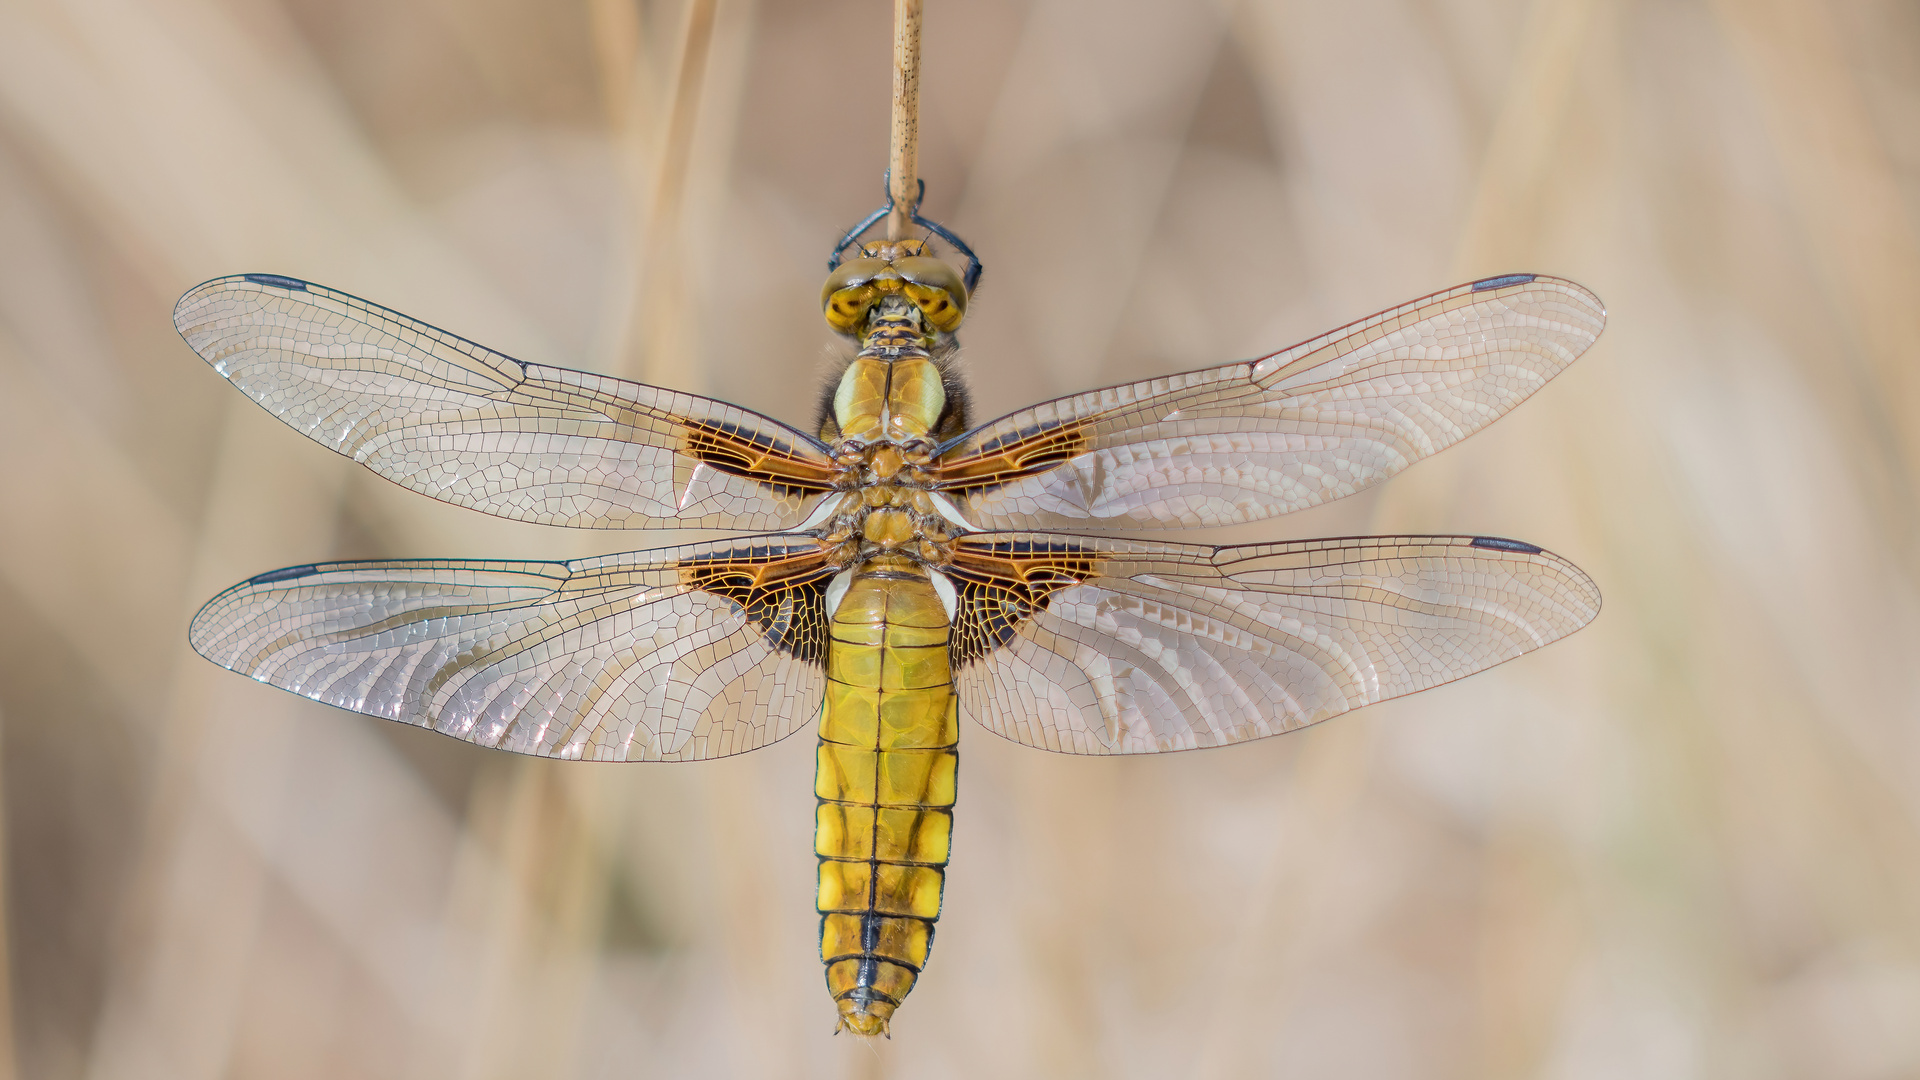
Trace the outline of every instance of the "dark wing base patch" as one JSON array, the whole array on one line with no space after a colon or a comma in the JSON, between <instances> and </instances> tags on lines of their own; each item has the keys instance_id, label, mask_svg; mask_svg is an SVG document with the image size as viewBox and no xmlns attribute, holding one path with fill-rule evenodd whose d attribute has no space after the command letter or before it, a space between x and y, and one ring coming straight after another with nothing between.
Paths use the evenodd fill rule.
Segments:
<instances>
[{"instance_id":1,"label":"dark wing base patch","mask_svg":"<svg viewBox=\"0 0 1920 1080\"><path fill-rule=\"evenodd\" d=\"M1004 543L987 545L963 542L954 551L953 562L944 569L956 586L957 602L953 625L951 651L955 667L979 659L1012 641L1020 625L1045 608L1049 597L1061 589L1075 585L1098 573L1100 554L1063 537L1056 539L1024 538Z\"/></svg>"},{"instance_id":2,"label":"dark wing base patch","mask_svg":"<svg viewBox=\"0 0 1920 1080\"><path fill-rule=\"evenodd\" d=\"M745 548L682 560L678 571L684 585L725 599L739 606L751 624L764 633L770 645L799 660L823 664L828 634L825 613L825 590L835 571L821 551L779 557L766 549Z\"/></svg>"}]
</instances>

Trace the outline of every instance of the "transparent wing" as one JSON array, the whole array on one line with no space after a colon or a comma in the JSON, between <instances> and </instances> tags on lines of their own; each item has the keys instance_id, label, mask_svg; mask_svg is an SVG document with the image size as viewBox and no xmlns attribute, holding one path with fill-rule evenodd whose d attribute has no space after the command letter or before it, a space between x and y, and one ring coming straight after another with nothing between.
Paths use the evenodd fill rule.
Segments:
<instances>
[{"instance_id":1,"label":"transparent wing","mask_svg":"<svg viewBox=\"0 0 1920 1080\"><path fill-rule=\"evenodd\" d=\"M947 571L960 592L953 647L961 706L987 728L1028 746L1079 754L1151 753L1230 744L1290 731L1355 708L1440 685L1519 656L1579 629L1597 616L1601 597L1591 581L1571 563L1531 545L1499 538L1406 536L1338 539L1216 548L1057 535L1001 533L964 536Z\"/></svg>"},{"instance_id":2,"label":"transparent wing","mask_svg":"<svg viewBox=\"0 0 1920 1080\"><path fill-rule=\"evenodd\" d=\"M831 463L817 441L766 417L716 401L577 371L523 363L355 297L296 280L268 275L245 275L208 281L184 295L175 308L175 326L193 348L233 384L298 431L408 488L451 503L518 520L592 528L696 527L777 531L801 523L816 495L830 489Z\"/></svg>"},{"instance_id":3,"label":"transparent wing","mask_svg":"<svg viewBox=\"0 0 1920 1080\"><path fill-rule=\"evenodd\" d=\"M1350 495L1473 433L1532 394L1591 345L1605 324L1599 298L1573 282L1534 275L1511 275L1462 285L1375 316L1263 359L1099 390L1036 405L983 426L944 448L938 469L942 487L974 525L982 529L1107 526L1117 528L1218 526L1263 519Z\"/></svg>"},{"instance_id":4,"label":"transparent wing","mask_svg":"<svg viewBox=\"0 0 1920 1080\"><path fill-rule=\"evenodd\" d=\"M808 538L760 537L624 554L567 563L431 560L334 563L291 568L257 576L222 593L195 615L188 636L195 650L224 667L336 707L422 726L481 745L546 757L603 760L695 760L744 752L783 738L815 714L824 689L825 587L830 574L819 545Z\"/></svg>"}]
</instances>

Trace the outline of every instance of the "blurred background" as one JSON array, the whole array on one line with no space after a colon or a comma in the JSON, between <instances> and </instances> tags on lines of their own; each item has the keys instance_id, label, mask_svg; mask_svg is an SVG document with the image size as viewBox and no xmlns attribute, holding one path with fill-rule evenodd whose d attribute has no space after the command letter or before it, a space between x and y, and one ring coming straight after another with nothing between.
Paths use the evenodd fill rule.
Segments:
<instances>
[{"instance_id":1,"label":"blurred background","mask_svg":"<svg viewBox=\"0 0 1920 1080\"><path fill-rule=\"evenodd\" d=\"M817 300L831 241L882 199L892 16L885 0L0 0L0 768L5 844L2 1070L26 1078L1010 1077L1905 1078L1920 1076L1920 245L1920 7L1892 0L1160 0L929 0L921 100L926 211L971 241L988 267L963 337L981 416L1096 385L1257 356L1452 283L1512 270L1572 276L1607 299L1612 324L1586 358L1498 426L1368 494L1218 540L1408 531L1516 535L1573 558L1602 585L1608 608L1591 628L1517 664L1274 741L1152 760L1074 760L968 731L946 908L929 971L882 1045L837 1037L816 954L810 736L713 764L604 766L528 761L317 705L220 671L188 651L185 621L216 590L266 568L350 556L573 557L687 539L511 525L406 493L297 436L226 385L173 334L172 301L203 278L249 270L296 275L359 294L528 360L595 369L710 394L804 424L832 351Z\"/></svg>"}]
</instances>

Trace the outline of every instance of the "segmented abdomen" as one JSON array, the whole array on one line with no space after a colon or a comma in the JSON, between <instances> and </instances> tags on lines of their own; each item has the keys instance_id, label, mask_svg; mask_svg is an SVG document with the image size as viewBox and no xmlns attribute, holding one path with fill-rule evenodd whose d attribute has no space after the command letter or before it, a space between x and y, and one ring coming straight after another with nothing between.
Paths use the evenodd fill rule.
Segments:
<instances>
[{"instance_id":1,"label":"segmented abdomen","mask_svg":"<svg viewBox=\"0 0 1920 1080\"><path fill-rule=\"evenodd\" d=\"M816 850L820 860L818 909L822 915L822 956L843 1027L865 1035L881 1034L925 963L939 911L950 837L957 759L957 703L951 683L948 616L924 568L909 560L883 556L859 569L832 617L827 659L828 683L818 748Z\"/></svg>"}]
</instances>

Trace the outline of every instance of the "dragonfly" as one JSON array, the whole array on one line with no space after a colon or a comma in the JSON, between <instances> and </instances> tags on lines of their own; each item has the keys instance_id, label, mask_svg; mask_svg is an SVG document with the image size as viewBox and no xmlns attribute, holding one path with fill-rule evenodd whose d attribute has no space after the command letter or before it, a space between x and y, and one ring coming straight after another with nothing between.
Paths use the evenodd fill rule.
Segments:
<instances>
[{"instance_id":1,"label":"dragonfly","mask_svg":"<svg viewBox=\"0 0 1920 1080\"><path fill-rule=\"evenodd\" d=\"M191 647L220 666L332 706L431 729L481 746L561 760L693 762L756 750L818 721L815 816L821 955L840 1030L881 1036L927 964L950 855L961 713L998 735L1033 748L1083 755L1157 754L1258 740L1476 673L1562 638L1598 615L1600 593L1575 565L1531 543L1489 536L1374 536L1217 546L1115 535L1253 523L1354 494L1473 434L1534 393L1594 343L1606 320L1599 298L1567 279L1512 273L1443 290L1261 358L1080 393L976 424L953 358L981 262L956 235L912 210L924 240L861 240L890 204L845 235L829 261L821 310L849 347L811 430L710 398L513 358L343 292L272 273L219 277L186 292L173 313L178 332L222 377L299 432L409 490L508 519L582 528L734 530L734 538L567 561L394 559L313 563L261 573L213 597L189 624ZM965 272L937 254L936 236L966 260Z\"/></svg>"}]
</instances>

